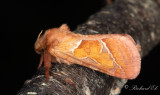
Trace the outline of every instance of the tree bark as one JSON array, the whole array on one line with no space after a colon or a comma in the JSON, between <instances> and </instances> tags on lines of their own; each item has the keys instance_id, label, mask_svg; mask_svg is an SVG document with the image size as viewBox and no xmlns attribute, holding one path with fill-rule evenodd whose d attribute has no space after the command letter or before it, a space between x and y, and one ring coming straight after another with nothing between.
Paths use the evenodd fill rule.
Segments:
<instances>
[{"instance_id":1,"label":"tree bark","mask_svg":"<svg viewBox=\"0 0 160 95\"><path fill-rule=\"evenodd\" d=\"M160 6L160 2L159 2L155 0L115 0L115 1L108 5L107 5L98 12L90 16L90 18L83 24L78 26L76 30L72 32L84 34L129 34L133 37L137 44L141 45L141 55L142 57L148 54L151 49L157 45L160 41L160 12L159 10ZM24 85L17 95L29 95L33 94L44 95L115 95L119 94L122 88L127 81L126 79L121 79L117 78L89 69L89 68L77 65L73 65L67 66L69 65L63 64L53 63L50 72L50 81L46 83L46 78L44 72L44 68L41 68L31 79L26 81Z\"/></svg>"}]
</instances>

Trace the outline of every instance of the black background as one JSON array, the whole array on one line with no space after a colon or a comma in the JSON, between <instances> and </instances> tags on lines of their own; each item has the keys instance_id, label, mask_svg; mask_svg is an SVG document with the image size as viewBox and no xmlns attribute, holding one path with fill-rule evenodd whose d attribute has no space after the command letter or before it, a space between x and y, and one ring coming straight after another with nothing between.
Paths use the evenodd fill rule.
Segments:
<instances>
[{"instance_id":1,"label":"black background","mask_svg":"<svg viewBox=\"0 0 160 95\"><path fill-rule=\"evenodd\" d=\"M0 77L1 81L1 93L4 93L4 95L12 95L16 94L18 90L23 86L24 81L32 77L37 70L38 65L40 56L34 52L34 43L36 40L37 36L41 30L45 30L49 28L55 27L59 27L62 23L66 23L70 26L71 30L74 30L78 24L84 23L90 15L101 9L104 5L104 0L66 0L62 1L56 0L51 1L45 1L29 2L21 1L3 2L1 7L2 11L1 16L1 35L0 39L1 49ZM134 80L130 80L127 84L130 88L134 85L148 87L154 85L158 86L158 90L153 91L154 90L147 90L143 91L124 89L122 91L122 95L128 94L132 95L137 94L141 95L145 93L157 93L160 89L160 85L158 81L160 80L159 75L160 61L159 63L160 53L160 43L150 52L148 56L144 57L142 61L142 69L140 74L138 78Z\"/></svg>"}]
</instances>

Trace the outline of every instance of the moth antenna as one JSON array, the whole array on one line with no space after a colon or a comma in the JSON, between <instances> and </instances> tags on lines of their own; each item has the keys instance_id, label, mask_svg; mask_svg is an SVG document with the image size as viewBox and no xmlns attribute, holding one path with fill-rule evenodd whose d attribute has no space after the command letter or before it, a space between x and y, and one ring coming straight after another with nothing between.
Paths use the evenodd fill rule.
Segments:
<instances>
[{"instance_id":1,"label":"moth antenna","mask_svg":"<svg viewBox=\"0 0 160 95\"><path fill-rule=\"evenodd\" d=\"M42 29L37 38L38 39L39 39L43 31Z\"/></svg>"}]
</instances>

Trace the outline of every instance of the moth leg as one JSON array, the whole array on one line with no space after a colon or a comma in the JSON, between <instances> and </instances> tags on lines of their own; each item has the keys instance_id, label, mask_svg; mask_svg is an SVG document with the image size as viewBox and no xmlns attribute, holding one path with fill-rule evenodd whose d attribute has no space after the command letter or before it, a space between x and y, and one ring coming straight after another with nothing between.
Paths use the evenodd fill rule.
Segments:
<instances>
[{"instance_id":1,"label":"moth leg","mask_svg":"<svg viewBox=\"0 0 160 95\"><path fill-rule=\"evenodd\" d=\"M44 65L46 77L47 81L49 80L49 72L51 65L51 55L46 51L44 51Z\"/></svg>"},{"instance_id":2,"label":"moth leg","mask_svg":"<svg viewBox=\"0 0 160 95\"><path fill-rule=\"evenodd\" d=\"M42 65L44 58L44 54L42 52L41 55L40 62L37 69L39 70Z\"/></svg>"},{"instance_id":3,"label":"moth leg","mask_svg":"<svg viewBox=\"0 0 160 95\"><path fill-rule=\"evenodd\" d=\"M55 55L54 53L54 49L52 47L54 46L50 45L48 49L48 53L50 53L53 57L52 56L52 61L55 62L61 63L61 62L60 58Z\"/></svg>"}]
</instances>

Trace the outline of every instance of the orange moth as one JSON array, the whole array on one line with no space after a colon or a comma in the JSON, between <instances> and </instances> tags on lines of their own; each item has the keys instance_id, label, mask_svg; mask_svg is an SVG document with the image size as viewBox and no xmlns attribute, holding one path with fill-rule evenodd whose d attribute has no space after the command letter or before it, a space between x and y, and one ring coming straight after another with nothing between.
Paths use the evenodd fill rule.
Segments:
<instances>
[{"instance_id":1,"label":"orange moth","mask_svg":"<svg viewBox=\"0 0 160 95\"><path fill-rule=\"evenodd\" d=\"M51 66L51 62L65 63L69 65L72 64L78 64L109 75L120 78L129 79L134 79L139 75L141 64L141 58L135 42L131 36L127 34L104 34L90 35L86 35L76 34L70 31L70 30L66 24L64 24L59 27L60 28L56 28L48 29L42 36L41 33L40 33L35 44L35 51L39 54L41 54L40 64L39 64L38 68L40 68L44 60L45 73L48 82L49 76L49 70Z\"/></svg>"}]
</instances>

